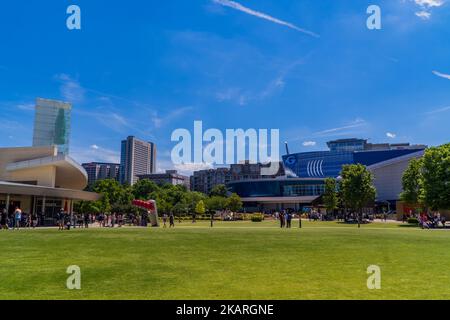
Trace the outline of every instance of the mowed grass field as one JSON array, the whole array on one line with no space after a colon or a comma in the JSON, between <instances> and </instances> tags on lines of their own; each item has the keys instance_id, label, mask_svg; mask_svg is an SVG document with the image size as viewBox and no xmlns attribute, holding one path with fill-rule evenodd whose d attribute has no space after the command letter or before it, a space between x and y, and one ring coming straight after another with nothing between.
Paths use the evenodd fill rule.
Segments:
<instances>
[{"instance_id":1,"label":"mowed grass field","mask_svg":"<svg viewBox=\"0 0 450 320\"><path fill-rule=\"evenodd\" d=\"M152 228L78 229L67 231L52 229L0 231L0 299L237 299L450 299L450 230L424 230L393 224L375 223L358 227L334 222L303 222L303 228L299 230L297 221L293 221L293 229L279 229L277 222L267 221L262 223L242 222L218 222L210 229L207 222L177 224L175 229ZM81 290L67 290L66 285L66 268L72 264L81 267ZM381 290L369 290L366 286L368 265L378 265L381 269Z\"/></svg>"}]
</instances>

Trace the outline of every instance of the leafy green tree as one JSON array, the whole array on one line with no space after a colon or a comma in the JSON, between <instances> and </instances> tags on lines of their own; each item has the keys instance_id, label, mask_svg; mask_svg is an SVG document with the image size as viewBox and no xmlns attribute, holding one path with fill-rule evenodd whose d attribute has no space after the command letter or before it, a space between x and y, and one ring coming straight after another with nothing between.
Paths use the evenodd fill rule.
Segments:
<instances>
[{"instance_id":1,"label":"leafy green tree","mask_svg":"<svg viewBox=\"0 0 450 320\"><path fill-rule=\"evenodd\" d=\"M149 197L152 192L159 190L159 186L155 183L152 181L148 179L141 179L143 180L138 180L132 187L132 192L134 196L135 199L145 200L149 200L150 197Z\"/></svg>"},{"instance_id":2,"label":"leafy green tree","mask_svg":"<svg viewBox=\"0 0 450 320\"><path fill-rule=\"evenodd\" d=\"M242 209L243 205L242 201L238 194L234 193L226 200L226 208L232 211L233 212L237 212Z\"/></svg>"},{"instance_id":3,"label":"leafy green tree","mask_svg":"<svg viewBox=\"0 0 450 320\"><path fill-rule=\"evenodd\" d=\"M404 172L402 178L402 183L403 191L400 195L400 199L408 204L415 205L420 203L423 199L423 192L422 163L422 159L414 159L410 161L407 169Z\"/></svg>"},{"instance_id":4,"label":"leafy green tree","mask_svg":"<svg viewBox=\"0 0 450 320\"><path fill-rule=\"evenodd\" d=\"M101 212L98 206L98 201L79 201L74 204L74 211L80 214L87 214L85 213L93 214Z\"/></svg>"},{"instance_id":5,"label":"leafy green tree","mask_svg":"<svg viewBox=\"0 0 450 320\"><path fill-rule=\"evenodd\" d=\"M227 197L228 191L225 185L221 184L214 186L211 190L209 195L210 197L217 196L225 198Z\"/></svg>"},{"instance_id":6,"label":"leafy green tree","mask_svg":"<svg viewBox=\"0 0 450 320\"><path fill-rule=\"evenodd\" d=\"M327 211L327 213L333 212L334 210L338 208L339 201L337 183L335 179L333 178L327 178L325 181L325 188L323 196L323 201Z\"/></svg>"},{"instance_id":7,"label":"leafy green tree","mask_svg":"<svg viewBox=\"0 0 450 320\"><path fill-rule=\"evenodd\" d=\"M97 181L93 187L93 191L98 193L103 196L108 194L108 199L111 205L114 204L119 204L123 203L128 200L125 194L127 190L125 186L120 185L119 182L113 179L106 179Z\"/></svg>"},{"instance_id":8,"label":"leafy green tree","mask_svg":"<svg viewBox=\"0 0 450 320\"><path fill-rule=\"evenodd\" d=\"M217 196L212 196L206 200L206 206L211 216L211 227L213 227L214 214L218 211L223 211L226 207L227 203L227 199L225 197Z\"/></svg>"},{"instance_id":9,"label":"leafy green tree","mask_svg":"<svg viewBox=\"0 0 450 320\"><path fill-rule=\"evenodd\" d=\"M208 197L204 194L200 192L187 192L186 195L187 203L188 201L189 212L194 213L196 213L196 205L197 207L198 202L203 201L203 203L206 199Z\"/></svg>"},{"instance_id":10,"label":"leafy green tree","mask_svg":"<svg viewBox=\"0 0 450 320\"><path fill-rule=\"evenodd\" d=\"M342 179L341 182L341 191L344 202L346 206L355 210L358 215L358 227L360 227L362 213L362 209L370 204L370 203L375 201L376 194L376 190L373 184L373 175L363 164L354 164L350 165L344 165L341 174Z\"/></svg>"},{"instance_id":11,"label":"leafy green tree","mask_svg":"<svg viewBox=\"0 0 450 320\"><path fill-rule=\"evenodd\" d=\"M450 143L441 146L427 149L422 159L423 198L425 203L431 210L450 209Z\"/></svg>"},{"instance_id":12,"label":"leafy green tree","mask_svg":"<svg viewBox=\"0 0 450 320\"><path fill-rule=\"evenodd\" d=\"M206 210L205 205L203 200L200 200L197 204L195 208L195 213L200 214L198 215L202 215L205 214Z\"/></svg>"}]
</instances>

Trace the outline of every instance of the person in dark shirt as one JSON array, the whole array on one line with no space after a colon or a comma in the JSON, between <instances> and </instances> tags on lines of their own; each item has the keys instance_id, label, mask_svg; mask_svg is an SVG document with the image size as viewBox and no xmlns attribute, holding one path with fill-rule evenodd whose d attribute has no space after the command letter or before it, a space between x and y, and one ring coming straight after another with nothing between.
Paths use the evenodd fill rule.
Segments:
<instances>
[{"instance_id":1,"label":"person in dark shirt","mask_svg":"<svg viewBox=\"0 0 450 320\"><path fill-rule=\"evenodd\" d=\"M170 223L169 227L173 227L175 226L174 223L174 216L172 212L169 217L169 225Z\"/></svg>"},{"instance_id":2,"label":"person in dark shirt","mask_svg":"<svg viewBox=\"0 0 450 320\"><path fill-rule=\"evenodd\" d=\"M286 218L286 226L287 228L291 228L292 215L291 213L287 213Z\"/></svg>"},{"instance_id":3,"label":"person in dark shirt","mask_svg":"<svg viewBox=\"0 0 450 320\"><path fill-rule=\"evenodd\" d=\"M3 209L1 213L0 220L0 228L3 229L8 229L8 214L6 209Z\"/></svg>"}]
</instances>

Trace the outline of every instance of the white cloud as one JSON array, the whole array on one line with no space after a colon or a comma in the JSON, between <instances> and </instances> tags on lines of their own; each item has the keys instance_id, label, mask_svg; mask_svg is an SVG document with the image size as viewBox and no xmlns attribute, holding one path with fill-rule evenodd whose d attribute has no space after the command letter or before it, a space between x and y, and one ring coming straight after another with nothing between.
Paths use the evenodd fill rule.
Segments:
<instances>
[{"instance_id":1,"label":"white cloud","mask_svg":"<svg viewBox=\"0 0 450 320\"><path fill-rule=\"evenodd\" d=\"M339 127L329 129L317 132L313 135L318 136L330 136L337 135L348 134L352 133L351 129L367 126L367 122L365 120L361 119L358 118L347 125Z\"/></svg>"},{"instance_id":2,"label":"white cloud","mask_svg":"<svg viewBox=\"0 0 450 320\"><path fill-rule=\"evenodd\" d=\"M429 20L431 17L431 9L441 7L446 2L443 0L410 0L415 2L415 4L419 6L421 10L415 13L416 16L424 20Z\"/></svg>"},{"instance_id":3,"label":"white cloud","mask_svg":"<svg viewBox=\"0 0 450 320\"><path fill-rule=\"evenodd\" d=\"M305 141L304 143L303 141L303 146L308 147L316 146L316 142L314 141Z\"/></svg>"},{"instance_id":4,"label":"white cloud","mask_svg":"<svg viewBox=\"0 0 450 320\"><path fill-rule=\"evenodd\" d=\"M193 110L193 107L182 107L173 110L164 116L160 117L157 112L153 112L153 115L151 119L152 122L154 127L158 129L168 124L175 119L180 117L190 111Z\"/></svg>"},{"instance_id":5,"label":"white cloud","mask_svg":"<svg viewBox=\"0 0 450 320\"><path fill-rule=\"evenodd\" d=\"M420 6L422 7L426 7L430 8L435 7L439 7L443 5L444 4L444 0L415 0L415 3Z\"/></svg>"},{"instance_id":6,"label":"white cloud","mask_svg":"<svg viewBox=\"0 0 450 320\"><path fill-rule=\"evenodd\" d=\"M396 138L396 134L395 133L387 132L386 135L387 137L392 139Z\"/></svg>"},{"instance_id":7,"label":"white cloud","mask_svg":"<svg viewBox=\"0 0 450 320\"><path fill-rule=\"evenodd\" d=\"M315 37L319 37L319 35L315 33L299 27L293 24L273 17L264 13L253 10L242 5L234 1L228 0L212 0L213 2L223 6L229 7L234 9L265 20L281 25L288 27L295 30L309 35Z\"/></svg>"},{"instance_id":8,"label":"white cloud","mask_svg":"<svg viewBox=\"0 0 450 320\"><path fill-rule=\"evenodd\" d=\"M88 148L84 147L74 147L71 151L71 155L77 162L82 163L97 162L101 162L120 163L120 153L117 151L104 148L94 144Z\"/></svg>"},{"instance_id":9,"label":"white cloud","mask_svg":"<svg viewBox=\"0 0 450 320\"><path fill-rule=\"evenodd\" d=\"M22 103L18 105L17 104L17 108L24 111L34 111L35 107L35 104L33 103Z\"/></svg>"},{"instance_id":10,"label":"white cloud","mask_svg":"<svg viewBox=\"0 0 450 320\"><path fill-rule=\"evenodd\" d=\"M430 19L431 15L431 13L426 11L418 11L420 12L416 12L415 14L422 19L426 20Z\"/></svg>"},{"instance_id":11,"label":"white cloud","mask_svg":"<svg viewBox=\"0 0 450 320\"><path fill-rule=\"evenodd\" d=\"M64 100L70 103L80 103L84 101L85 95L85 90L80 84L77 80L72 79L69 75L62 73L63 74L58 74L54 76L55 79L61 82L60 93Z\"/></svg>"},{"instance_id":12,"label":"white cloud","mask_svg":"<svg viewBox=\"0 0 450 320\"><path fill-rule=\"evenodd\" d=\"M214 167L212 164L208 163L187 163L183 164L178 164L174 166L176 170L183 174L189 175L196 171L202 170L213 169Z\"/></svg>"},{"instance_id":13,"label":"white cloud","mask_svg":"<svg viewBox=\"0 0 450 320\"><path fill-rule=\"evenodd\" d=\"M426 115L430 115L438 113L447 112L445 111L450 111L450 106L446 107L445 107L437 109L427 112L425 112Z\"/></svg>"},{"instance_id":14,"label":"white cloud","mask_svg":"<svg viewBox=\"0 0 450 320\"><path fill-rule=\"evenodd\" d=\"M439 77L444 78L450 80L450 74L446 74L436 71L432 71L433 73L434 74Z\"/></svg>"}]
</instances>

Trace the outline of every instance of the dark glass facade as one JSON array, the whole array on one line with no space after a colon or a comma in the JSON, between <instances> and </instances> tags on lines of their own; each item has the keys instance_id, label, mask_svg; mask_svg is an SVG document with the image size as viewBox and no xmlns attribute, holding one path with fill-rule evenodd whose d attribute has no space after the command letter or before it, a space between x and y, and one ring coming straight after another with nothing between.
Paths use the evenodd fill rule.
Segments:
<instances>
[{"instance_id":1,"label":"dark glass facade","mask_svg":"<svg viewBox=\"0 0 450 320\"><path fill-rule=\"evenodd\" d=\"M350 164L362 164L368 166L412 153L417 152L419 149L403 149L372 151L356 151L352 152L340 151L329 151L302 153L292 154L283 156L283 161L285 168L288 177L307 178L322 178L333 177L335 178L339 176L343 165Z\"/></svg>"},{"instance_id":2,"label":"dark glass facade","mask_svg":"<svg viewBox=\"0 0 450 320\"><path fill-rule=\"evenodd\" d=\"M322 194L324 190L324 181L319 179L315 180L301 179L264 179L260 180L257 180L241 182L232 182L227 185L230 192L239 194L242 198L256 197L283 197L306 196L318 196Z\"/></svg>"}]
</instances>

